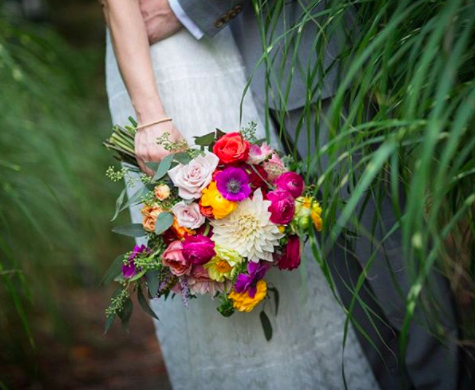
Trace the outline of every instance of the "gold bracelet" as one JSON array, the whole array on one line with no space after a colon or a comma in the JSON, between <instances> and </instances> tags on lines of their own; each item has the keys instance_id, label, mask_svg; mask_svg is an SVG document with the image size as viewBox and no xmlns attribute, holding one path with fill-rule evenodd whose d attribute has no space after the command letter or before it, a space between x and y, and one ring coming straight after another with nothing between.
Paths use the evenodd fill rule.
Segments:
<instances>
[{"instance_id":1,"label":"gold bracelet","mask_svg":"<svg viewBox=\"0 0 475 390\"><path fill-rule=\"evenodd\" d=\"M138 130L154 125L170 121L172 121L172 118L166 117L167 118L163 118L154 122L149 123L144 125L141 125L136 128L136 130Z\"/></svg>"}]
</instances>

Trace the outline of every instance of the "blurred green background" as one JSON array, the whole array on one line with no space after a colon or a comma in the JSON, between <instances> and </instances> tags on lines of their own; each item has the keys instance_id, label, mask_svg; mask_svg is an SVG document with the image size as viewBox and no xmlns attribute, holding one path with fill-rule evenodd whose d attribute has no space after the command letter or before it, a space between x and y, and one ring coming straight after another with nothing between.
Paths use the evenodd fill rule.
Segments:
<instances>
[{"instance_id":1,"label":"blurred green background","mask_svg":"<svg viewBox=\"0 0 475 390\"><path fill-rule=\"evenodd\" d=\"M104 79L105 28L100 4L96 0L0 1L0 279L0 389L54 389L107 388L124 389L139 385L156 389L157 377L165 375L151 321L138 313L132 325L133 338L118 329L103 337L104 311L111 291L99 286L100 278L112 259L131 245L130 241L110 233L110 221L120 184L110 182L105 176L105 171L113 162L110 155L101 145L111 129ZM137 356L129 356L137 350L143 352ZM109 364L112 354L116 363Z\"/></svg>"}]
</instances>

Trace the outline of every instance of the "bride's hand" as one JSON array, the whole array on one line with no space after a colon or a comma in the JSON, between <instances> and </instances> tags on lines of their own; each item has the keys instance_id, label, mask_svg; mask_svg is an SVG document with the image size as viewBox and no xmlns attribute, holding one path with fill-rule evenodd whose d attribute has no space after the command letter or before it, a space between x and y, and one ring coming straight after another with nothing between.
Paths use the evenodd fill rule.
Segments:
<instances>
[{"instance_id":1,"label":"bride's hand","mask_svg":"<svg viewBox=\"0 0 475 390\"><path fill-rule=\"evenodd\" d=\"M173 124L171 121L170 121L146 127L138 130L135 136L135 152L138 163L142 171L152 177L154 173L150 168L145 165L146 162L158 162L170 154L163 146L157 144L157 138L161 137L164 133L169 133L168 140L172 143L176 143L184 138L177 128Z\"/></svg>"}]
</instances>

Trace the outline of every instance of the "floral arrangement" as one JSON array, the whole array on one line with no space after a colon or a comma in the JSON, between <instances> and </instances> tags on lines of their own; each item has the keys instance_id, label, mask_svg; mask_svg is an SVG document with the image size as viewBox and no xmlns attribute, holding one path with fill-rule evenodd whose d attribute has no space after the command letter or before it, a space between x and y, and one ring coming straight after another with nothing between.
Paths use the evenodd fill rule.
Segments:
<instances>
[{"instance_id":1,"label":"floral arrangement","mask_svg":"<svg viewBox=\"0 0 475 390\"><path fill-rule=\"evenodd\" d=\"M121 284L112 298L107 314L106 330L111 326L116 316L126 325L132 311L131 295L136 292L141 306L146 312L155 317L145 297L154 298L179 294L186 306L190 304L190 300L200 295L208 295L219 302L218 311L224 316L231 316L235 311L250 312L262 302L270 298L269 292L273 292L278 306L278 291L267 283L265 277L270 268L277 267L281 270L293 270L299 267L301 260L301 249L309 228L322 229L321 206L311 195L311 186L306 187L302 176L293 170L290 158L281 156L267 144L255 138L255 123L239 132L224 133L220 130L195 139L196 147L187 149L184 143L170 144L167 134L156 141L171 153L159 163L147 163L155 172L153 178L139 173L141 184L135 194L125 201L125 189L119 197L114 218L123 210L134 204L142 204L142 223L116 227L112 231L134 237L145 237L148 244L137 246L132 251L117 257L104 278L105 284L114 280ZM113 180L126 179L129 186L135 186L131 172L139 172L133 150L133 145L136 123L132 121L133 126L122 128L116 126L110 139L104 143L107 147L117 152L116 158L128 164L118 172L109 167L108 176ZM273 335L269 319L262 310L261 319L267 339Z\"/></svg>"}]
</instances>

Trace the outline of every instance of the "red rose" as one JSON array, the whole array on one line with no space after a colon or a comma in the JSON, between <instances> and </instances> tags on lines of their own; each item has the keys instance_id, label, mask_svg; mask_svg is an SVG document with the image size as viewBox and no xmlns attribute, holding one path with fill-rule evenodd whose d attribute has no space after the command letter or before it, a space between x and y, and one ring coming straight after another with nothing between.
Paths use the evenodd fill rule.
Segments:
<instances>
[{"instance_id":1,"label":"red rose","mask_svg":"<svg viewBox=\"0 0 475 390\"><path fill-rule=\"evenodd\" d=\"M221 162L226 164L243 161L247 160L249 154L249 150L250 146L249 142L244 139L240 133L234 132L226 134L217 140L213 148L213 153L218 156Z\"/></svg>"},{"instance_id":2,"label":"red rose","mask_svg":"<svg viewBox=\"0 0 475 390\"><path fill-rule=\"evenodd\" d=\"M301 261L301 256L300 241L298 236L294 235L290 236L287 244L281 256L279 257L278 264L279 269L293 270L299 266Z\"/></svg>"}]
</instances>

